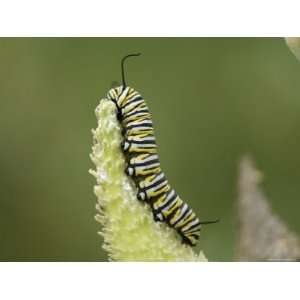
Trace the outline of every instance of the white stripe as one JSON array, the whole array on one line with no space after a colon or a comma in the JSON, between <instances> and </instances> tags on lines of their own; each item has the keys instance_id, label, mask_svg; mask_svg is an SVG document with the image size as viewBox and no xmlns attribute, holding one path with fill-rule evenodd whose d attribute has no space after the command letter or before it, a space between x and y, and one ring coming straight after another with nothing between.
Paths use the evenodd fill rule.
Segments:
<instances>
[{"instance_id":1,"label":"white stripe","mask_svg":"<svg viewBox=\"0 0 300 300\"><path fill-rule=\"evenodd\" d=\"M161 207L167 203L166 199L165 199L160 203L162 204L159 204L155 203L154 205L156 210L160 209L160 207Z\"/></svg>"},{"instance_id":2,"label":"white stripe","mask_svg":"<svg viewBox=\"0 0 300 300\"><path fill-rule=\"evenodd\" d=\"M120 106L121 108L121 102L123 102L126 97L129 90L129 87L126 87L122 93L121 90L122 87L117 88L119 89L119 92L120 94L117 100L119 108Z\"/></svg>"},{"instance_id":3,"label":"white stripe","mask_svg":"<svg viewBox=\"0 0 300 300\"><path fill-rule=\"evenodd\" d=\"M130 163L132 164L143 163L154 159L158 159L158 155L156 154L151 154L146 157L147 158L142 159L140 154L139 156L138 156L131 159L130 158Z\"/></svg>"},{"instance_id":4,"label":"white stripe","mask_svg":"<svg viewBox=\"0 0 300 300\"><path fill-rule=\"evenodd\" d=\"M146 165L148 166L135 166L133 165L134 168L138 171L138 170L141 171L146 171L154 168L159 167L159 163L155 163L157 164Z\"/></svg>"},{"instance_id":5,"label":"white stripe","mask_svg":"<svg viewBox=\"0 0 300 300\"><path fill-rule=\"evenodd\" d=\"M175 227L177 228L183 226L181 225L186 223L186 222L190 217L193 213L192 209L189 208L189 211L184 218L177 223ZM188 224L184 225L184 226L188 226L186 225Z\"/></svg>"},{"instance_id":6,"label":"white stripe","mask_svg":"<svg viewBox=\"0 0 300 300\"><path fill-rule=\"evenodd\" d=\"M152 154L147 157L143 159L141 159L135 162L146 162L151 160L158 159L158 155L156 154Z\"/></svg>"},{"instance_id":7,"label":"white stripe","mask_svg":"<svg viewBox=\"0 0 300 300\"><path fill-rule=\"evenodd\" d=\"M155 137L153 136L149 136L142 138L136 138L133 136L131 136L127 138L129 139L127 140L135 142L136 141L146 141L144 140L149 141L155 141Z\"/></svg>"},{"instance_id":8,"label":"white stripe","mask_svg":"<svg viewBox=\"0 0 300 300\"><path fill-rule=\"evenodd\" d=\"M128 127L134 125L141 125L148 124L152 124L152 120L148 119L140 121L137 120L128 122L126 125L126 127Z\"/></svg>"},{"instance_id":9,"label":"white stripe","mask_svg":"<svg viewBox=\"0 0 300 300\"><path fill-rule=\"evenodd\" d=\"M170 193L168 195L166 200L169 201L175 194L175 192L173 188Z\"/></svg>"},{"instance_id":10,"label":"white stripe","mask_svg":"<svg viewBox=\"0 0 300 300\"><path fill-rule=\"evenodd\" d=\"M137 127L129 129L130 130L126 131L130 133L137 132L145 130L149 130L149 131L153 130L153 127L145 127L141 126L143 127Z\"/></svg>"},{"instance_id":11,"label":"white stripe","mask_svg":"<svg viewBox=\"0 0 300 300\"><path fill-rule=\"evenodd\" d=\"M154 179L152 181L148 182L146 180L140 182L140 186L146 188L155 183L162 178L163 178L164 175L163 171L162 173L154 177ZM147 182L147 186L146 183Z\"/></svg>"},{"instance_id":12,"label":"white stripe","mask_svg":"<svg viewBox=\"0 0 300 300\"><path fill-rule=\"evenodd\" d=\"M131 103L126 106L127 107L122 108L122 111L123 115L124 115L129 112L133 112L131 111L135 108L134 107L138 106L145 101L142 98L140 101L136 101ZM124 104L124 105L125 106L127 103Z\"/></svg>"},{"instance_id":13,"label":"white stripe","mask_svg":"<svg viewBox=\"0 0 300 300\"><path fill-rule=\"evenodd\" d=\"M172 224L176 223L176 221L180 220L180 219L183 215L189 208L187 204L185 203L182 208L181 211L181 212L178 217L174 220L172 220Z\"/></svg>"},{"instance_id":14,"label":"white stripe","mask_svg":"<svg viewBox=\"0 0 300 300\"><path fill-rule=\"evenodd\" d=\"M195 227L191 230L194 231L195 229L195 231L202 226L201 225L199 222L200 222L200 221L197 217L194 221L190 222L182 228L182 232L187 233L189 232L190 228L191 227L196 224L199 223L199 227Z\"/></svg>"},{"instance_id":15,"label":"white stripe","mask_svg":"<svg viewBox=\"0 0 300 300\"><path fill-rule=\"evenodd\" d=\"M157 186L153 187L149 189L146 189L147 196L148 195L150 195L150 193L153 193L157 191L162 187L166 185L167 185L167 181L165 181L163 182Z\"/></svg>"},{"instance_id":16,"label":"white stripe","mask_svg":"<svg viewBox=\"0 0 300 300\"><path fill-rule=\"evenodd\" d=\"M132 113L134 112L125 112L123 113L122 111L125 120L125 122L127 117L130 121L131 118L135 118L137 117L150 115L149 112L142 112L136 113L131 115L131 113ZM146 109L144 108L138 108L137 111ZM127 113L128 113L129 116L127 116Z\"/></svg>"},{"instance_id":17,"label":"white stripe","mask_svg":"<svg viewBox=\"0 0 300 300\"><path fill-rule=\"evenodd\" d=\"M139 148L143 149L141 148L157 148L157 145L155 144L143 144L131 143L131 147Z\"/></svg>"},{"instance_id":18,"label":"white stripe","mask_svg":"<svg viewBox=\"0 0 300 300\"><path fill-rule=\"evenodd\" d=\"M178 196L173 200L172 200L170 204L161 211L165 211L169 210L170 207L174 205L174 203L178 204L177 203L180 198Z\"/></svg>"},{"instance_id":19,"label":"white stripe","mask_svg":"<svg viewBox=\"0 0 300 300\"><path fill-rule=\"evenodd\" d=\"M137 91L133 91L135 92L130 93L130 97L128 96L127 95L128 101L131 101L138 97L140 97L140 96Z\"/></svg>"},{"instance_id":20,"label":"white stripe","mask_svg":"<svg viewBox=\"0 0 300 300\"><path fill-rule=\"evenodd\" d=\"M161 164L158 163L154 163L144 166L143 167L147 169L149 169L157 167Z\"/></svg>"}]
</instances>

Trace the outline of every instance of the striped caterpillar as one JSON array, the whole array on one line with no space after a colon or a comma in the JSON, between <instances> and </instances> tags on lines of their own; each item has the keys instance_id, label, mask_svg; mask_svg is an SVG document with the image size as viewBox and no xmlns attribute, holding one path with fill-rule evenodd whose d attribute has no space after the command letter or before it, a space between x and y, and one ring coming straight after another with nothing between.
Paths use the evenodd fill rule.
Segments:
<instances>
[{"instance_id":1,"label":"striped caterpillar","mask_svg":"<svg viewBox=\"0 0 300 300\"><path fill-rule=\"evenodd\" d=\"M177 194L174 189L170 186L166 177L161 168L159 160L151 115L144 99L136 90L126 85L124 73L124 62L129 57L141 55L139 54L131 54L124 57L121 62L122 78L122 85L118 87L110 89L107 95L107 99L111 100L116 106L117 112L117 117L123 129L122 133L123 139L121 146L126 158L127 165L125 171L134 181L138 190L137 198L142 201L146 201L152 207L154 221L165 222L179 233L182 238L183 243L195 246L200 234L201 225L218 222L218 220L212 221L201 222L193 211Z\"/></svg>"}]
</instances>

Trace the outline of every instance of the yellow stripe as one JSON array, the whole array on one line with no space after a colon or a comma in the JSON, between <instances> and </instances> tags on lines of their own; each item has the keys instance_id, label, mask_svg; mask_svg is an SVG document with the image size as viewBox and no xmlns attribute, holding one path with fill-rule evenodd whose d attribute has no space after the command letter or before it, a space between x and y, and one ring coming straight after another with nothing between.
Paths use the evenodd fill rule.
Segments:
<instances>
[{"instance_id":1,"label":"yellow stripe","mask_svg":"<svg viewBox=\"0 0 300 300\"><path fill-rule=\"evenodd\" d=\"M129 152L130 153L146 153L144 152L151 154L156 154L157 152L157 148L148 148L134 147L130 147Z\"/></svg>"},{"instance_id":2,"label":"yellow stripe","mask_svg":"<svg viewBox=\"0 0 300 300\"><path fill-rule=\"evenodd\" d=\"M157 167L157 168L145 170L143 171L138 171L137 169L137 175L146 175L153 174L157 174L161 172L161 168L159 167Z\"/></svg>"},{"instance_id":3,"label":"yellow stripe","mask_svg":"<svg viewBox=\"0 0 300 300\"><path fill-rule=\"evenodd\" d=\"M137 102L136 104L131 107L127 106L126 108L125 106L124 112L124 113L128 114L133 112L138 109L142 109L144 105L144 102ZM131 100L127 101L123 103L122 102L122 106L124 106L128 103L130 104L130 101ZM139 100L142 101L142 100L143 99Z\"/></svg>"},{"instance_id":4,"label":"yellow stripe","mask_svg":"<svg viewBox=\"0 0 300 300\"><path fill-rule=\"evenodd\" d=\"M149 193L149 197L154 197L158 195L167 191L168 190L168 186L164 186L164 187L158 190L159 191L151 192Z\"/></svg>"},{"instance_id":5,"label":"yellow stripe","mask_svg":"<svg viewBox=\"0 0 300 300\"><path fill-rule=\"evenodd\" d=\"M150 131L145 131L135 132L135 134L130 135L134 137L134 138L138 138L142 139L142 138L150 136L148 135L153 135L154 137L154 131L152 130L148 130ZM127 136L129 137L128 134Z\"/></svg>"},{"instance_id":6,"label":"yellow stripe","mask_svg":"<svg viewBox=\"0 0 300 300\"><path fill-rule=\"evenodd\" d=\"M143 162L143 160L147 158L149 155L150 154L139 154L141 155L137 155L137 156L130 159L130 163L133 164L140 163L138 162Z\"/></svg>"},{"instance_id":7,"label":"yellow stripe","mask_svg":"<svg viewBox=\"0 0 300 300\"><path fill-rule=\"evenodd\" d=\"M163 205L165 201L166 197L166 194L163 195L156 200L155 201L153 204L153 208L156 210L160 208L159 207Z\"/></svg>"},{"instance_id":8,"label":"yellow stripe","mask_svg":"<svg viewBox=\"0 0 300 300\"><path fill-rule=\"evenodd\" d=\"M177 211L174 216L170 219L170 224L173 225L176 220L177 220L180 215L182 210L181 209L177 210Z\"/></svg>"},{"instance_id":9,"label":"yellow stripe","mask_svg":"<svg viewBox=\"0 0 300 300\"><path fill-rule=\"evenodd\" d=\"M154 131L150 129L148 130L141 130L137 128L131 128L133 129L127 130L126 135L127 136L133 135L136 136L141 136L154 135Z\"/></svg>"},{"instance_id":10,"label":"yellow stripe","mask_svg":"<svg viewBox=\"0 0 300 300\"><path fill-rule=\"evenodd\" d=\"M153 181L156 176L157 175L152 175L148 177L144 180L145 186L149 186Z\"/></svg>"},{"instance_id":11,"label":"yellow stripe","mask_svg":"<svg viewBox=\"0 0 300 300\"><path fill-rule=\"evenodd\" d=\"M174 202L171 207L167 210L163 210L162 213L166 218L169 215L181 205L180 201L179 201L175 199Z\"/></svg>"},{"instance_id":12,"label":"yellow stripe","mask_svg":"<svg viewBox=\"0 0 300 300\"><path fill-rule=\"evenodd\" d=\"M120 90L120 94L118 98L118 104L120 107L124 104L122 103L127 103L125 102L129 99L127 99L127 95L122 97L122 99L120 96L122 92ZM128 89L127 87L126 89ZM128 91L127 92L128 94Z\"/></svg>"},{"instance_id":13,"label":"yellow stripe","mask_svg":"<svg viewBox=\"0 0 300 300\"><path fill-rule=\"evenodd\" d=\"M192 213L183 223L179 224L178 223L178 227L182 227L183 232L184 231L189 228L190 223L196 219L196 217L195 213Z\"/></svg>"}]
</instances>

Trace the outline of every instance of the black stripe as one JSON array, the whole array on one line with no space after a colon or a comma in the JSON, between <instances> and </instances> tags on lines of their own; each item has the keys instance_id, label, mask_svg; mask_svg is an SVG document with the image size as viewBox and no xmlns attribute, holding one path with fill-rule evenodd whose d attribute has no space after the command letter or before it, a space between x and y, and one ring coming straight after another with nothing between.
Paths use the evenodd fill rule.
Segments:
<instances>
[{"instance_id":1,"label":"black stripe","mask_svg":"<svg viewBox=\"0 0 300 300\"><path fill-rule=\"evenodd\" d=\"M166 218L166 221L172 228L173 226L170 222L173 217L174 217L176 213L179 209L180 208L177 208L171 212Z\"/></svg>"},{"instance_id":2,"label":"black stripe","mask_svg":"<svg viewBox=\"0 0 300 300\"><path fill-rule=\"evenodd\" d=\"M182 242L191 246L195 246L195 245L189 238L185 236L181 233L180 233L182 237Z\"/></svg>"},{"instance_id":3,"label":"black stripe","mask_svg":"<svg viewBox=\"0 0 300 300\"><path fill-rule=\"evenodd\" d=\"M137 166L147 166L154 163L159 163L159 160L157 159L152 159L154 160L150 160L146 162L138 163L133 163L130 165Z\"/></svg>"},{"instance_id":4,"label":"black stripe","mask_svg":"<svg viewBox=\"0 0 300 300\"><path fill-rule=\"evenodd\" d=\"M143 171L155 172L153 171L156 170L156 169L161 167L157 166L152 166L150 167L151 166L143 168Z\"/></svg>"},{"instance_id":5,"label":"black stripe","mask_svg":"<svg viewBox=\"0 0 300 300\"><path fill-rule=\"evenodd\" d=\"M118 101L124 94L125 99L126 98L129 92L129 88L128 90L127 87L123 87L123 88L120 95L119 96L117 100ZM126 90L127 88L127 92Z\"/></svg>"},{"instance_id":6,"label":"black stripe","mask_svg":"<svg viewBox=\"0 0 300 300\"><path fill-rule=\"evenodd\" d=\"M135 99L133 98L140 96L137 92L133 90L134 91L130 91L129 89L129 92L126 96L127 99L125 100L130 101L131 99Z\"/></svg>"},{"instance_id":7,"label":"black stripe","mask_svg":"<svg viewBox=\"0 0 300 300\"><path fill-rule=\"evenodd\" d=\"M194 237L197 241L198 240L200 236L199 234L191 234L190 236Z\"/></svg>"},{"instance_id":8,"label":"black stripe","mask_svg":"<svg viewBox=\"0 0 300 300\"><path fill-rule=\"evenodd\" d=\"M193 229L197 227L201 227L200 221L199 223L197 223L192 226L185 231L186 232L188 232ZM192 222L197 218L195 217L186 224L180 227L181 229L186 226Z\"/></svg>"},{"instance_id":9,"label":"black stripe","mask_svg":"<svg viewBox=\"0 0 300 300\"><path fill-rule=\"evenodd\" d=\"M152 124L152 120L150 116L150 115L148 116L142 116L135 118L137 119L130 120L127 122L126 123L125 127L126 126L130 126L132 124L138 124L142 123L146 121L150 121Z\"/></svg>"},{"instance_id":10,"label":"black stripe","mask_svg":"<svg viewBox=\"0 0 300 300\"><path fill-rule=\"evenodd\" d=\"M153 125L151 124L134 124L136 125L131 125L127 127L126 125L126 129L129 130L135 128L144 127L153 128Z\"/></svg>"},{"instance_id":11,"label":"black stripe","mask_svg":"<svg viewBox=\"0 0 300 300\"><path fill-rule=\"evenodd\" d=\"M165 181L167 185L167 181L165 175L163 177L156 182L152 184L147 187L145 187L145 190L150 190L148 189L154 188ZM162 173L157 174L159 175ZM155 181L155 178L154 179Z\"/></svg>"},{"instance_id":12,"label":"black stripe","mask_svg":"<svg viewBox=\"0 0 300 300\"><path fill-rule=\"evenodd\" d=\"M155 143L152 145L153 144L148 144L138 145L140 144L133 145L132 143L132 147L131 149L133 153L138 153L142 151L142 150L146 150L143 152L147 152L149 150L153 150L155 154L156 151L157 153L156 149L157 147ZM137 148L134 148L135 147ZM135 149L137 150L134 150Z\"/></svg>"},{"instance_id":13,"label":"black stripe","mask_svg":"<svg viewBox=\"0 0 300 300\"><path fill-rule=\"evenodd\" d=\"M127 95L127 101L132 101L138 98L139 98L143 99L140 94L136 93L135 95Z\"/></svg>"},{"instance_id":14,"label":"black stripe","mask_svg":"<svg viewBox=\"0 0 300 300\"><path fill-rule=\"evenodd\" d=\"M132 140L128 141L129 143L140 144L156 144L155 139L151 140Z\"/></svg>"},{"instance_id":15,"label":"black stripe","mask_svg":"<svg viewBox=\"0 0 300 300\"><path fill-rule=\"evenodd\" d=\"M184 220L184 219L187 215L190 211L191 213L191 208L188 206L187 210L185 212L172 226L176 227L176 226L180 221ZM183 203L182 207L183 207L185 203Z\"/></svg>"},{"instance_id":16,"label":"black stripe","mask_svg":"<svg viewBox=\"0 0 300 300\"><path fill-rule=\"evenodd\" d=\"M126 107L133 103L143 100L144 99L140 96L139 96L135 98L131 100L130 100L123 106L120 108L124 110Z\"/></svg>"},{"instance_id":17,"label":"black stripe","mask_svg":"<svg viewBox=\"0 0 300 300\"><path fill-rule=\"evenodd\" d=\"M176 198L168 209L165 209L165 211L171 211L175 209L175 213L176 212L181 209L180 208L180 207L177 206L178 202L178 199L176 202Z\"/></svg>"},{"instance_id":18,"label":"black stripe","mask_svg":"<svg viewBox=\"0 0 300 300\"><path fill-rule=\"evenodd\" d=\"M199 239L200 235L198 234L192 234L187 237L189 238L191 236L195 238L197 241Z\"/></svg>"},{"instance_id":19,"label":"black stripe","mask_svg":"<svg viewBox=\"0 0 300 300\"><path fill-rule=\"evenodd\" d=\"M185 223L187 218L188 219L191 215L193 213L192 209L188 206L188 208L186 212L181 220L183 220L183 224L185 224L178 227L178 228L182 228L187 225L195 219L197 217L195 217L191 220L186 223Z\"/></svg>"},{"instance_id":20,"label":"black stripe","mask_svg":"<svg viewBox=\"0 0 300 300\"><path fill-rule=\"evenodd\" d=\"M165 210L166 207L174 201L174 200L172 197L171 199L167 201L167 202L157 209L156 208L155 212L160 213Z\"/></svg>"},{"instance_id":21,"label":"black stripe","mask_svg":"<svg viewBox=\"0 0 300 300\"><path fill-rule=\"evenodd\" d=\"M198 235L196 236L200 235L201 228L198 229L200 230L196 230L189 232L184 232L185 235Z\"/></svg>"},{"instance_id":22,"label":"black stripe","mask_svg":"<svg viewBox=\"0 0 300 300\"><path fill-rule=\"evenodd\" d=\"M148 109L142 109L140 110L135 110L134 112L130 112L128 115L128 113L124 114L124 117L125 119L137 114L140 113L150 114Z\"/></svg>"},{"instance_id":23,"label":"black stripe","mask_svg":"<svg viewBox=\"0 0 300 300\"><path fill-rule=\"evenodd\" d=\"M194 230L190 232L181 232L186 236L195 236L199 237L200 235L201 229L197 230Z\"/></svg>"},{"instance_id":24,"label":"black stripe","mask_svg":"<svg viewBox=\"0 0 300 300\"><path fill-rule=\"evenodd\" d=\"M127 132L125 128L124 130L124 134L122 135L125 135L127 137L131 136L135 137L139 137L141 135L148 135L149 129L147 128L148 129L144 129L134 130L130 132L129 133L129 129Z\"/></svg>"},{"instance_id":25,"label":"black stripe","mask_svg":"<svg viewBox=\"0 0 300 300\"><path fill-rule=\"evenodd\" d=\"M159 212L164 211L166 207L170 204L176 199L177 195L175 191L174 191L174 195L163 205L158 209L155 211ZM166 195L166 199L167 198L169 194L174 190L172 189L171 188L170 193L169 191Z\"/></svg>"}]
</instances>

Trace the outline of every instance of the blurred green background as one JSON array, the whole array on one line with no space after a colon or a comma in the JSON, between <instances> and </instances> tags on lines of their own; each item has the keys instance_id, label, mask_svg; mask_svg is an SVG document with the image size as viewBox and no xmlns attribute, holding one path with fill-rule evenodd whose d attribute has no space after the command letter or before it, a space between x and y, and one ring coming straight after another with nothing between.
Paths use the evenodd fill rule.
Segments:
<instances>
[{"instance_id":1,"label":"blurred green background","mask_svg":"<svg viewBox=\"0 0 300 300\"><path fill-rule=\"evenodd\" d=\"M96 198L93 193L94 178L88 174L88 169L93 167L89 157L92 143L91 129L97 127L94 111L101 97L105 95L113 81L120 81L120 59L129 52L142 52L142 56L127 63L127 82L145 97L153 115L162 164L170 182L181 196L193 207L201 219L221 218L221 223L205 227L202 232L200 244L209 260L228 261L233 260L237 232L236 189L238 160L246 152L251 153L265 176L264 187L274 209L292 229L300 235L300 183L300 65L281 38L0 38L0 174L1 178L0 223L0 261L107 261L106 253L101 249L102 239L97 233L101 226L94 220Z\"/></svg>"}]
</instances>

